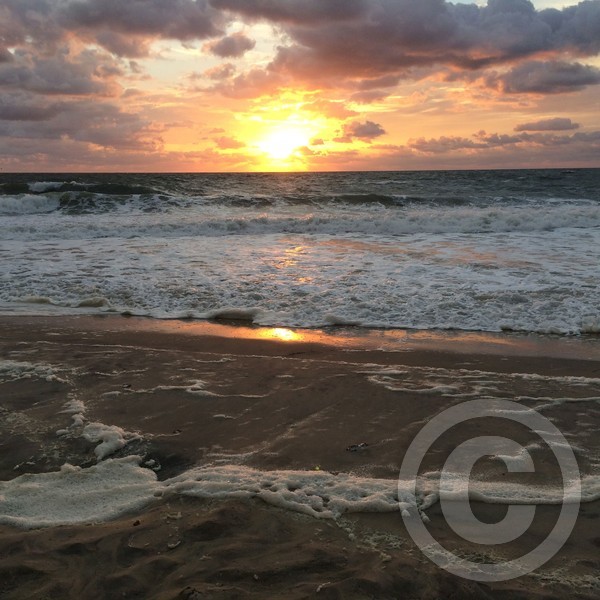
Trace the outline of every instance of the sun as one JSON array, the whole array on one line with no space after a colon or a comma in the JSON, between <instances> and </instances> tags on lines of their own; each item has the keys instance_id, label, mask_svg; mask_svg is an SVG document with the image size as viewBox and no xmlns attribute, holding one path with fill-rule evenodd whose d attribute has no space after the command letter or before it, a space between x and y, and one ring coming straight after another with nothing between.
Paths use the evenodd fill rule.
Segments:
<instances>
[{"instance_id":1,"label":"sun","mask_svg":"<svg viewBox=\"0 0 600 600\"><path fill-rule=\"evenodd\" d=\"M279 161L290 159L296 152L299 148L309 145L310 134L305 127L298 125L290 125L287 124L275 127L263 138L257 144L258 148L263 152L267 154L270 159Z\"/></svg>"}]
</instances>

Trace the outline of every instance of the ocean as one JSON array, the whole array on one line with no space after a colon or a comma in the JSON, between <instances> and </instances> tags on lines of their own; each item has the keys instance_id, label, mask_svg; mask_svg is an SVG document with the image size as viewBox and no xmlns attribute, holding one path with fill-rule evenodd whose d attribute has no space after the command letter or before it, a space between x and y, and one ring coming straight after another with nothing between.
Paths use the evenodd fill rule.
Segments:
<instances>
[{"instance_id":1,"label":"ocean","mask_svg":"<svg viewBox=\"0 0 600 600\"><path fill-rule=\"evenodd\" d=\"M111 313L146 316L158 319L235 319L267 326L319 328L346 325L368 328L479 331L517 331L568 335L600 332L600 169L558 170L225 174L0 174L0 315Z\"/></svg>"}]
</instances>

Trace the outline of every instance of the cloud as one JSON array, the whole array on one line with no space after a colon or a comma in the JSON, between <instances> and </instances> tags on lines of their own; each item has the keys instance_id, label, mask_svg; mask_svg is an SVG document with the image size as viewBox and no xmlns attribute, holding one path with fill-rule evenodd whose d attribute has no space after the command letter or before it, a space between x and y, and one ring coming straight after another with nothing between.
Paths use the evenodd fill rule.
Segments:
<instances>
[{"instance_id":1,"label":"cloud","mask_svg":"<svg viewBox=\"0 0 600 600\"><path fill-rule=\"evenodd\" d=\"M407 147L418 152L431 155L459 153L464 150L472 154L480 154L488 150L500 149L531 148L563 148L567 146L577 146L590 152L600 149L600 131L585 132L563 135L544 133L533 133L521 132L516 135L511 135L481 131L468 138L457 136L445 136L430 139L422 138L408 140Z\"/></svg>"},{"instance_id":2,"label":"cloud","mask_svg":"<svg viewBox=\"0 0 600 600\"><path fill-rule=\"evenodd\" d=\"M487 6L455 4L441 0L265 0L26 0L2 0L3 11L0 38L8 48L30 39L45 48L73 36L94 41L119 56L139 57L148 54L151 39L201 40L223 36L226 25L236 16L250 22L262 20L279 26L293 43L280 51L279 62L293 71L293 64L285 59L296 56L300 73L309 66L315 72L319 64L331 71L356 77L386 75L413 66L448 64L466 68L476 68L531 57L542 53L565 52L581 56L590 56L600 52L600 1L588 0L562 10L550 9L537 11L529 0L489 0ZM233 34L214 43L220 56L238 56L251 40L240 34Z\"/></svg>"},{"instance_id":3,"label":"cloud","mask_svg":"<svg viewBox=\"0 0 600 600\"><path fill-rule=\"evenodd\" d=\"M580 125L577 123L573 123L570 118L554 118L550 119L544 119L533 122L522 123L515 126L514 131L518 132L527 131L561 131L578 129Z\"/></svg>"},{"instance_id":4,"label":"cloud","mask_svg":"<svg viewBox=\"0 0 600 600\"><path fill-rule=\"evenodd\" d=\"M215 85L211 90L219 92L228 97L239 99L250 98L254 98L274 93L277 88L284 83L284 78L279 74L269 69L265 70L259 67L255 67L232 78L224 78Z\"/></svg>"},{"instance_id":5,"label":"cloud","mask_svg":"<svg viewBox=\"0 0 600 600\"><path fill-rule=\"evenodd\" d=\"M201 73L194 73L189 77L193 80L201 79L205 77L215 81L220 81L230 79L236 72L236 68L234 64L230 63L224 63L208 69Z\"/></svg>"},{"instance_id":6,"label":"cloud","mask_svg":"<svg viewBox=\"0 0 600 600\"><path fill-rule=\"evenodd\" d=\"M575 56L592 56L600 51L600 1L592 0L561 10L551 9L537 11L529 0L489 0L487 6L455 4L438 0L371 0L330 2L298 0L212 0L213 6L230 10L250 21L262 19L278 24L289 38L291 43L280 47L268 69L315 87L343 86L346 81L375 80L388 77L391 85L394 79L410 77L410 69L416 67L423 69L445 65L461 69L473 70L514 63L543 56L552 58L565 53Z\"/></svg>"},{"instance_id":7,"label":"cloud","mask_svg":"<svg viewBox=\"0 0 600 600\"><path fill-rule=\"evenodd\" d=\"M380 124L368 120L363 123L355 122L345 124L341 135L332 140L339 143L351 143L353 139L357 138L363 141L370 141L385 134L386 132Z\"/></svg>"},{"instance_id":8,"label":"cloud","mask_svg":"<svg viewBox=\"0 0 600 600\"><path fill-rule=\"evenodd\" d=\"M35 146L40 146L40 140L58 140L91 144L104 148L123 150L154 150L163 145L158 132L152 129L150 122L137 114L127 112L110 103L90 100L79 100L62 104L57 111L52 105L46 106L47 112L44 119L27 119L0 121L0 137L5 136L12 139L29 139ZM38 110L43 111L43 106L39 106Z\"/></svg>"},{"instance_id":9,"label":"cloud","mask_svg":"<svg viewBox=\"0 0 600 600\"><path fill-rule=\"evenodd\" d=\"M216 35L221 32L222 20L218 12L214 10L206 0L171 0L167 3L163 0L80 0L63 3L56 16L60 23L67 29L85 28L89 30L106 30L119 32L128 35L148 35L162 38L183 40L200 39Z\"/></svg>"},{"instance_id":10,"label":"cloud","mask_svg":"<svg viewBox=\"0 0 600 600\"><path fill-rule=\"evenodd\" d=\"M234 138L226 136L222 136L214 140L216 145L220 149L238 149L242 148L246 146L246 144Z\"/></svg>"},{"instance_id":11,"label":"cloud","mask_svg":"<svg viewBox=\"0 0 600 600\"><path fill-rule=\"evenodd\" d=\"M0 0L0 131L3 147L27 157L43 145L48 152L57 152L63 143L69 157L130 153L137 160L152 152L164 159L161 137L164 128L199 118L221 124L225 112L249 109L244 100L272 96L283 88L297 93L297 111L338 121L336 142L366 141L357 152L338 152L330 164L349 159L357 167L364 156L374 157L378 152L420 158L486 156L546 149L550 156L561 149L588 151L599 146L594 132L573 132L579 126L569 119L547 118L547 114L564 114L558 98L523 97L575 92L600 83L597 61L585 59L600 54L600 0L590 0L561 9L537 10L529 0L492 0L470 4L433 0ZM502 106L504 122L508 109L531 110L539 102L545 112L517 125L514 132L415 139L395 152L375 143L386 133L382 125L366 119L354 103L366 104L386 99L390 127L399 116L449 113L470 106ZM203 151L212 160L242 161L243 152L218 152L242 147L228 132L213 133L203 139L211 148ZM191 76L196 94L182 94L174 78L195 68ZM590 112L592 90L573 98L571 117L578 119L578 105ZM260 42L256 64L234 61L256 46L248 31ZM206 70L216 59L194 55L190 48L202 46L224 62ZM179 40L189 50L167 52L166 41ZM148 90L164 75L166 84L153 98ZM322 142L318 159L325 164L330 145ZM143 74L157 78L132 91ZM210 95L218 92L230 98L220 104ZM316 140L332 136L323 129ZM230 27L244 30L226 35ZM447 85L452 78L461 85Z\"/></svg>"},{"instance_id":12,"label":"cloud","mask_svg":"<svg viewBox=\"0 0 600 600\"><path fill-rule=\"evenodd\" d=\"M57 2L53 4L48 0L2 0L0 7L0 39L5 46L10 47L18 46L29 40L34 41L37 47L45 51L53 48L56 43L64 40L66 36L66 31L56 20L54 15L61 4Z\"/></svg>"},{"instance_id":13,"label":"cloud","mask_svg":"<svg viewBox=\"0 0 600 600\"><path fill-rule=\"evenodd\" d=\"M251 22L265 21L280 28L288 42L279 47L271 63L265 69L274 86L292 81L313 89L355 87L354 101L366 103L386 97L401 79L413 76L414 69L424 77L428 69L443 65L470 70L534 60L542 55L556 61L559 54L568 53L572 56L592 56L600 52L600 0L590 0L562 9L536 10L529 0L489 0L487 6L455 4L441 0L245 0L10 0L2 0L0 39L7 48L29 43L47 54L73 38L97 44L118 57L139 58L150 54L153 41L160 39L176 39L182 42L219 38L204 45L208 50L221 57L240 57L256 44L242 32L224 36L226 25L235 19ZM251 74L224 88L225 94L249 98L258 78L255 67ZM509 76L490 77L490 84L502 90L518 90L526 87L523 81L511 81L520 75L516 72ZM576 89L590 79L594 80L594 73L577 73L567 89ZM9 52L0 54L0 62L10 60ZM594 69L575 63L575 69ZM546 88L542 82L537 87L542 94ZM242 89L245 83L251 88L246 92Z\"/></svg>"},{"instance_id":14,"label":"cloud","mask_svg":"<svg viewBox=\"0 0 600 600\"><path fill-rule=\"evenodd\" d=\"M114 96L120 93L121 88L113 79L123 73L119 65L108 55L91 50L85 50L75 56L68 47L62 47L51 56L39 55L28 50L16 51L12 62L0 63L0 85L8 89L22 89L42 94L57 95L89 95Z\"/></svg>"},{"instance_id":15,"label":"cloud","mask_svg":"<svg viewBox=\"0 0 600 600\"><path fill-rule=\"evenodd\" d=\"M0 63L4 63L13 61L13 56L11 52L10 52L5 48L0 46Z\"/></svg>"},{"instance_id":16,"label":"cloud","mask_svg":"<svg viewBox=\"0 0 600 600\"><path fill-rule=\"evenodd\" d=\"M236 32L236 33L208 43L204 45L204 49L214 54L223 58L235 58L240 57L248 51L254 48L257 42L247 37L243 32Z\"/></svg>"},{"instance_id":17,"label":"cloud","mask_svg":"<svg viewBox=\"0 0 600 600\"><path fill-rule=\"evenodd\" d=\"M42 103L22 94L4 94L0 99L0 120L13 121L30 121L35 122L46 121L56 116L66 108L65 104L57 103Z\"/></svg>"},{"instance_id":18,"label":"cloud","mask_svg":"<svg viewBox=\"0 0 600 600\"><path fill-rule=\"evenodd\" d=\"M223 35L227 20L221 11L214 9L207 0L2 0L1 11L0 38L9 48L32 40L38 48L47 51L75 36L84 42L93 41L118 56L138 57L147 55L152 39L175 39L183 41L208 38Z\"/></svg>"},{"instance_id":19,"label":"cloud","mask_svg":"<svg viewBox=\"0 0 600 600\"><path fill-rule=\"evenodd\" d=\"M452 152L457 150L472 149L479 148L481 145L472 140L463 137L455 136L442 136L439 138L428 139L424 138L412 139L408 141L408 147L421 153L432 154L436 154Z\"/></svg>"},{"instance_id":20,"label":"cloud","mask_svg":"<svg viewBox=\"0 0 600 600\"><path fill-rule=\"evenodd\" d=\"M351 95L350 99L354 102L361 104L370 104L382 100L386 98L390 95L390 91L386 90L369 90L365 91L357 92Z\"/></svg>"},{"instance_id":21,"label":"cloud","mask_svg":"<svg viewBox=\"0 0 600 600\"><path fill-rule=\"evenodd\" d=\"M490 74L485 79L485 84L489 87L495 88L505 93L524 93L553 94L570 92L580 90L589 85L600 84L600 69L576 62L572 63L561 61L527 61L502 74Z\"/></svg>"},{"instance_id":22,"label":"cloud","mask_svg":"<svg viewBox=\"0 0 600 600\"><path fill-rule=\"evenodd\" d=\"M352 123L345 128L345 132L353 137L364 139L372 139L385 134L385 130L377 123L370 121L365 121L364 123L356 122Z\"/></svg>"},{"instance_id":23,"label":"cloud","mask_svg":"<svg viewBox=\"0 0 600 600\"><path fill-rule=\"evenodd\" d=\"M264 19L278 23L311 25L326 22L354 19L366 15L370 0L218 0L212 0L211 4L216 8L228 10L244 16L250 20L257 20Z\"/></svg>"},{"instance_id":24,"label":"cloud","mask_svg":"<svg viewBox=\"0 0 600 600\"><path fill-rule=\"evenodd\" d=\"M95 36L95 41L104 48L110 52L118 56L133 58L141 58L146 56L150 53L151 38L146 38L139 36L129 36L112 31L100 31Z\"/></svg>"},{"instance_id":25,"label":"cloud","mask_svg":"<svg viewBox=\"0 0 600 600\"><path fill-rule=\"evenodd\" d=\"M302 104L302 110L307 110L326 117L336 119L344 120L350 117L358 116L357 112L347 108L343 102L339 101L333 101L322 98L318 98L312 101Z\"/></svg>"}]
</instances>

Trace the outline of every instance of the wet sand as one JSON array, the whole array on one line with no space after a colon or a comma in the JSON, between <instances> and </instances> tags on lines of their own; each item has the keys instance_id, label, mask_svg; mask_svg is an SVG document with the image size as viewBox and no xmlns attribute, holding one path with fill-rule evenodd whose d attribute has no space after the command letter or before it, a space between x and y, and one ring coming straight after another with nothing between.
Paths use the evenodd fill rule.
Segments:
<instances>
[{"instance_id":1,"label":"wet sand","mask_svg":"<svg viewBox=\"0 0 600 600\"><path fill-rule=\"evenodd\" d=\"M594 396L594 383L569 382L566 377L600 378L599 340L507 335L498 336L414 333L356 336L348 329L337 334L114 317L34 318L0 318L0 348L3 361L52 365L52 375L36 372L20 378L5 377L0 384L0 481L24 474L55 471L66 462L85 468L96 464L95 445L76 435L55 433L71 425L64 404L77 399L85 408L85 420L117 426L140 435L111 456L140 455L153 464L160 481L198 465L229 462L263 470L316 470L395 480L405 451L422 425L445 408L457 404L487 385L498 396L536 406L543 400ZM503 583L476 583L448 574L427 560L408 536L399 513L343 515L336 520L314 518L252 500L208 500L174 497L156 501L144 510L107 523L25 530L0 526L0 598L8 598L514 598L593 598L599 595L600 502L583 503L577 524L566 545L552 560L531 575ZM556 521L558 506L539 506L530 532L500 550L503 556L517 556L540 540ZM486 557L482 549L468 546L445 523L438 504L427 511L433 536L449 548L465 555ZM561 428L577 434L582 402L558 404L551 416ZM458 440L448 435L424 461L424 469L438 469ZM473 502L474 511L486 521L500 521L507 507ZM526 445L532 436L516 427L504 433ZM582 473L594 472L589 453L578 456ZM362 442L367 446L353 453L346 448ZM555 475L550 464L543 473L548 480ZM585 415L591 428L598 411Z\"/></svg>"}]
</instances>

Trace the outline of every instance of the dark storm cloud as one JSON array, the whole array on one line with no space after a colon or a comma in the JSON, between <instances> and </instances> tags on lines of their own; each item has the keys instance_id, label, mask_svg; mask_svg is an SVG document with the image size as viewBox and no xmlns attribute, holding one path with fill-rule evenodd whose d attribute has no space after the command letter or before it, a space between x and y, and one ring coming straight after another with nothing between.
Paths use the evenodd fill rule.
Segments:
<instances>
[{"instance_id":1,"label":"dark storm cloud","mask_svg":"<svg viewBox=\"0 0 600 600\"><path fill-rule=\"evenodd\" d=\"M185 40L202 39L222 35L225 20L220 12L211 7L207 0L0 0L0 44L10 47L32 40L40 50L47 51L71 36L75 36L85 41L93 41L119 56L138 57L148 54L149 41L156 38Z\"/></svg>"},{"instance_id":2,"label":"dark storm cloud","mask_svg":"<svg viewBox=\"0 0 600 600\"><path fill-rule=\"evenodd\" d=\"M7 49L0 46L0 63L10 62L13 60L13 56Z\"/></svg>"},{"instance_id":3,"label":"dark storm cloud","mask_svg":"<svg viewBox=\"0 0 600 600\"><path fill-rule=\"evenodd\" d=\"M150 122L135 114L129 113L110 103L87 100L76 101L57 105L46 106L33 104L34 100L24 100L30 111L23 109L18 119L0 120L0 137L5 136L12 139L31 140L33 144L41 140L67 140L73 142L81 142L111 149L151 149L160 146L160 137L152 128ZM16 107L10 105L7 110L16 112Z\"/></svg>"},{"instance_id":4,"label":"dark storm cloud","mask_svg":"<svg viewBox=\"0 0 600 600\"><path fill-rule=\"evenodd\" d=\"M0 86L6 89L19 89L49 95L88 95L115 96L121 88L114 81L115 76L122 75L121 69L110 56L100 54L91 50L85 51L74 57L68 48L64 47L53 55L49 56L35 54L28 51L16 51L12 62L0 64Z\"/></svg>"},{"instance_id":5,"label":"dark storm cloud","mask_svg":"<svg viewBox=\"0 0 600 600\"><path fill-rule=\"evenodd\" d=\"M149 54L150 46L152 40L148 38L139 36L129 36L112 31L101 31L95 35L95 41L101 46L113 54L124 57L133 58L141 58Z\"/></svg>"},{"instance_id":6,"label":"dark storm cloud","mask_svg":"<svg viewBox=\"0 0 600 600\"><path fill-rule=\"evenodd\" d=\"M184 40L204 38L218 34L221 30L216 23L219 14L204 0L125 0L79 0L71 2L61 2L58 11L58 19L65 28L71 30L83 27L92 30L107 30L128 35L145 35Z\"/></svg>"},{"instance_id":7,"label":"dark storm cloud","mask_svg":"<svg viewBox=\"0 0 600 600\"><path fill-rule=\"evenodd\" d=\"M551 119L544 119L533 122L519 124L513 129L517 132L528 131L562 131L578 129L581 126L577 123L572 122L570 118L553 118Z\"/></svg>"},{"instance_id":8,"label":"dark storm cloud","mask_svg":"<svg viewBox=\"0 0 600 600\"><path fill-rule=\"evenodd\" d=\"M60 103L54 103L46 104L38 102L22 94L17 94L13 95L3 94L0 98L0 120L15 121L31 121L35 122L46 121L54 117L64 110L64 105Z\"/></svg>"},{"instance_id":9,"label":"dark storm cloud","mask_svg":"<svg viewBox=\"0 0 600 600\"><path fill-rule=\"evenodd\" d=\"M231 11L244 16L250 20L256 20L263 19L279 23L300 24L321 24L325 22L352 19L364 16L368 13L369 0L211 0L211 4L216 8Z\"/></svg>"},{"instance_id":10,"label":"dark storm cloud","mask_svg":"<svg viewBox=\"0 0 600 600\"><path fill-rule=\"evenodd\" d=\"M586 1L566 9L537 11L529 0L490 0L485 7L451 3L437 0L366 0L359 2L319 2L267 0L212 0L213 6L230 10L250 19L262 18L279 24L292 40L292 44L279 49L271 68L307 81L335 76L340 78L369 79L396 74L403 75L409 67L425 67L445 64L464 69L477 69L521 60L538 55L568 52L574 55L589 56L600 52L600 0Z\"/></svg>"},{"instance_id":11,"label":"dark storm cloud","mask_svg":"<svg viewBox=\"0 0 600 600\"><path fill-rule=\"evenodd\" d=\"M245 35L241 32L238 32L214 41L210 42L205 45L205 49L209 50L212 53L223 58L236 58L241 56L255 47L256 42Z\"/></svg>"},{"instance_id":12,"label":"dark storm cloud","mask_svg":"<svg viewBox=\"0 0 600 600\"><path fill-rule=\"evenodd\" d=\"M46 0L0 0L0 44L10 47L19 45L28 40L34 40L41 50L46 50L54 44L64 38L66 33L62 27L56 22L55 15L58 8L65 3L61 0L56 1Z\"/></svg>"},{"instance_id":13,"label":"dark storm cloud","mask_svg":"<svg viewBox=\"0 0 600 600\"><path fill-rule=\"evenodd\" d=\"M490 74L485 79L485 84L506 93L528 93L549 94L562 93L580 90L589 85L600 84L600 69L576 62L572 63L561 61L528 61L512 68L509 72L502 74Z\"/></svg>"},{"instance_id":14,"label":"dark storm cloud","mask_svg":"<svg viewBox=\"0 0 600 600\"><path fill-rule=\"evenodd\" d=\"M529 0L489 0L487 6L456 4L440 0L89 0L0 0L0 46L10 47L31 39L41 48L48 48L71 36L95 42L117 56L138 57L148 55L151 41L159 38L185 41L223 36L226 24L235 16L250 22L261 20L278 25L291 42L280 47L269 70L309 82L334 78L370 81L383 77L405 77L409 68L448 65L463 69L477 69L544 56L566 53L576 56L592 56L600 51L600 0L589 0L561 10L550 9L537 11ZM251 48L251 41L242 34L232 34L210 44L209 48L219 56L234 57Z\"/></svg>"},{"instance_id":15,"label":"dark storm cloud","mask_svg":"<svg viewBox=\"0 0 600 600\"><path fill-rule=\"evenodd\" d=\"M542 17L551 27L553 32L557 32L561 42L564 46L585 55L597 54L600 50L600 3L596 0L588 0L575 6L570 6L560 11L552 8L541 12Z\"/></svg>"}]
</instances>

